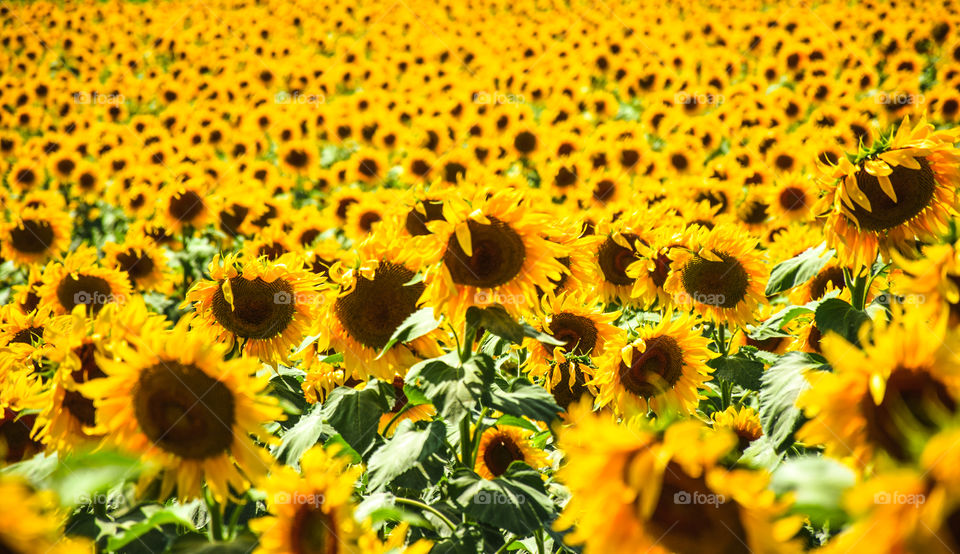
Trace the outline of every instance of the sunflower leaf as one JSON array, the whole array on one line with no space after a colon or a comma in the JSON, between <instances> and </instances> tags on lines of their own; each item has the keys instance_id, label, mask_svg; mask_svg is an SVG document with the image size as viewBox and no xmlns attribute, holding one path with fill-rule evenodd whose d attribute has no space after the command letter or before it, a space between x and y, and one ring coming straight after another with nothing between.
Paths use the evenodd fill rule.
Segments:
<instances>
[{"instance_id":1,"label":"sunflower leaf","mask_svg":"<svg viewBox=\"0 0 960 554\"><path fill-rule=\"evenodd\" d=\"M164 507L150 505L144 506L141 510L145 518L135 523L108 538L107 543L107 550L111 551L121 548L154 529L163 525L176 524L192 531L196 531L190 514L195 510L198 501L192 504L183 505L175 504Z\"/></svg>"},{"instance_id":2,"label":"sunflower leaf","mask_svg":"<svg viewBox=\"0 0 960 554\"><path fill-rule=\"evenodd\" d=\"M829 523L832 528L839 528L846 520L846 515L841 505L844 492L855 484L856 478L852 470L836 460L818 456L806 456L785 461L772 475L771 489L778 494L792 493L795 497L790 512L807 516L816 527Z\"/></svg>"},{"instance_id":3,"label":"sunflower leaf","mask_svg":"<svg viewBox=\"0 0 960 554\"><path fill-rule=\"evenodd\" d=\"M784 452L793 442L793 434L805 421L803 414L795 405L797 397L811 386L803 374L808 370L816 370L828 367L822 357L803 352L788 352L766 371L761 378L762 384L759 397L759 415L765 436L769 438L777 452Z\"/></svg>"},{"instance_id":4,"label":"sunflower leaf","mask_svg":"<svg viewBox=\"0 0 960 554\"><path fill-rule=\"evenodd\" d=\"M362 455L366 455L368 449L378 435L378 423L381 416L392 407L392 385L373 379L361 390L340 386L329 394L320 411L322 421L333 427L352 448Z\"/></svg>"},{"instance_id":5,"label":"sunflower leaf","mask_svg":"<svg viewBox=\"0 0 960 554\"><path fill-rule=\"evenodd\" d=\"M414 465L423 461L443 446L446 435L446 428L442 422L434 421L418 426L408 419L400 422L393 436L371 455L368 465L370 491L376 491L387 485Z\"/></svg>"},{"instance_id":6,"label":"sunflower leaf","mask_svg":"<svg viewBox=\"0 0 960 554\"><path fill-rule=\"evenodd\" d=\"M375 359L379 359L383 356L397 343L405 343L416 339L436 329L441 324L439 320L434 319L432 308L424 308L415 312L406 318L394 332L391 336L389 340Z\"/></svg>"},{"instance_id":7,"label":"sunflower leaf","mask_svg":"<svg viewBox=\"0 0 960 554\"><path fill-rule=\"evenodd\" d=\"M517 378L504 388L505 382L494 382L490 388L489 406L494 409L506 414L519 417L527 417L541 421L548 422L553 421L562 410L556 403L551 393L544 388L532 384L524 378Z\"/></svg>"},{"instance_id":8,"label":"sunflower leaf","mask_svg":"<svg viewBox=\"0 0 960 554\"><path fill-rule=\"evenodd\" d=\"M482 354L475 355L460 366L455 352L439 358L428 360L415 365L410 369L405 379L406 385L418 390L435 406L442 417L448 421L458 421L480 401L493 381L495 372L493 361L488 355Z\"/></svg>"},{"instance_id":9,"label":"sunflower leaf","mask_svg":"<svg viewBox=\"0 0 960 554\"><path fill-rule=\"evenodd\" d=\"M824 334L830 331L836 332L849 342L859 346L858 333L863 324L871 320L866 312L857 309L848 303L837 298L832 298L821 303L815 313L815 320L817 328Z\"/></svg>"},{"instance_id":10,"label":"sunflower leaf","mask_svg":"<svg viewBox=\"0 0 960 554\"><path fill-rule=\"evenodd\" d=\"M469 328L475 329L482 328L494 335L508 340L516 344L521 344L525 337L533 338L545 344L557 346L561 346L565 343L556 339L549 334L543 333L526 323L520 323L514 320L501 304L492 304L484 308L473 306L469 307L466 313L466 320Z\"/></svg>"},{"instance_id":11,"label":"sunflower leaf","mask_svg":"<svg viewBox=\"0 0 960 554\"><path fill-rule=\"evenodd\" d=\"M471 470L462 468L455 471L450 479L449 488L453 502L464 509L467 515L482 523L511 532L519 536L526 536L543 527L548 526L555 516L555 508L545 489L540 473L520 461L513 461L503 475L492 480L483 479Z\"/></svg>"},{"instance_id":12,"label":"sunflower leaf","mask_svg":"<svg viewBox=\"0 0 960 554\"><path fill-rule=\"evenodd\" d=\"M739 353L731 356L724 356L712 359L707 362L708 367L714 368L713 376L715 380L731 382L746 390L761 390L761 378L764 368L764 363L749 357L744 353Z\"/></svg>"},{"instance_id":13,"label":"sunflower leaf","mask_svg":"<svg viewBox=\"0 0 960 554\"><path fill-rule=\"evenodd\" d=\"M282 463L290 465L298 462L303 453L318 442L322 436L327 436L337 433L332 427L324 422L320 405L314 405L308 412L303 414L294 426L282 435L281 442L275 453L275 457ZM338 388L330 394L337 393Z\"/></svg>"},{"instance_id":14,"label":"sunflower leaf","mask_svg":"<svg viewBox=\"0 0 960 554\"><path fill-rule=\"evenodd\" d=\"M812 278L833 258L834 250L828 250L825 242L818 246L807 250L795 257L784 261L776 265L771 272L765 292L768 297L797 286Z\"/></svg>"}]
</instances>

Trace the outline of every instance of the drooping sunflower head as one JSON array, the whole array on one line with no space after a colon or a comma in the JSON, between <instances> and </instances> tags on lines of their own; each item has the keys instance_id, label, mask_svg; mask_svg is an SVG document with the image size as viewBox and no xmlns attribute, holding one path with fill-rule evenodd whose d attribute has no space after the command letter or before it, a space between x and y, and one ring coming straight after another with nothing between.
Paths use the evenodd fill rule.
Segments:
<instances>
[{"instance_id":1,"label":"drooping sunflower head","mask_svg":"<svg viewBox=\"0 0 960 554\"><path fill-rule=\"evenodd\" d=\"M91 248L81 247L61 260L48 263L43 272L43 283L38 290L41 307L59 315L67 315L78 305L85 305L90 313L96 314L106 305L112 303L125 303L131 296L131 286L126 273L97 265L97 253Z\"/></svg>"},{"instance_id":2,"label":"drooping sunflower head","mask_svg":"<svg viewBox=\"0 0 960 554\"><path fill-rule=\"evenodd\" d=\"M17 218L3 225L0 240L3 258L11 260L21 265L27 265L41 263L58 256L68 248L70 240L71 223L68 213L41 208L27 209L17 214Z\"/></svg>"},{"instance_id":3,"label":"drooping sunflower head","mask_svg":"<svg viewBox=\"0 0 960 554\"><path fill-rule=\"evenodd\" d=\"M721 226L708 231L702 228L688 229L682 240L683 246L673 248L669 255L671 262L671 272L664 286L666 291L672 294L675 305L687 309L691 309L711 320L722 323L744 324L753 320L758 305L766 300L763 293L768 272L759 251L755 250L756 241L739 233L733 228Z\"/></svg>"},{"instance_id":4,"label":"drooping sunflower head","mask_svg":"<svg viewBox=\"0 0 960 554\"><path fill-rule=\"evenodd\" d=\"M853 159L843 158L835 165L824 168L823 197L817 206L817 213L827 215L825 230L830 246L836 248L842 264L856 266L869 265L880 255L887 259L891 247L904 248L915 238L926 240L944 232L947 219L956 215L956 184L960 178L957 167L959 160L953 145L957 138L956 131L937 131L923 119L911 130L908 117L904 119L894 134L878 138L870 148L861 150Z\"/></svg>"},{"instance_id":5,"label":"drooping sunflower head","mask_svg":"<svg viewBox=\"0 0 960 554\"><path fill-rule=\"evenodd\" d=\"M901 277L896 280L898 292L909 295L949 314L948 326L954 328L960 325L960 254L958 254L957 245L944 244L925 247L921 259L911 260L895 253L891 254L897 265L902 270Z\"/></svg>"},{"instance_id":6,"label":"drooping sunflower head","mask_svg":"<svg viewBox=\"0 0 960 554\"><path fill-rule=\"evenodd\" d=\"M271 361L286 359L290 349L301 341L310 323L314 320L322 302L320 291L321 277L305 269L300 258L292 254L282 256L275 261L259 258L240 261L236 255L214 258L209 267L210 279L197 281L187 294L185 305L193 305L192 325L205 330L218 340L231 345L236 341L243 343L246 354Z\"/></svg>"},{"instance_id":7,"label":"drooping sunflower head","mask_svg":"<svg viewBox=\"0 0 960 554\"><path fill-rule=\"evenodd\" d=\"M507 426L499 426L486 429L481 436L478 452L474 469L480 476L486 479L493 479L504 474L513 462L522 462L536 469L546 466L547 462L545 453L530 442L533 432L522 428Z\"/></svg>"},{"instance_id":8,"label":"drooping sunflower head","mask_svg":"<svg viewBox=\"0 0 960 554\"><path fill-rule=\"evenodd\" d=\"M627 337L610 345L607 355L600 360L592 383L598 387L597 406L612 404L615 413L631 416L652 411L658 414L670 412L692 413L699 401L701 389L709 378L712 370L705 364L711 355L707 348L708 340L700 334L698 321L685 315L673 319L669 311L658 325L641 328L637 337L631 341Z\"/></svg>"},{"instance_id":9,"label":"drooping sunflower head","mask_svg":"<svg viewBox=\"0 0 960 554\"><path fill-rule=\"evenodd\" d=\"M111 357L96 356L96 363L106 376L76 386L83 396L93 399L97 425L92 431L106 436L104 440L155 462L140 483L148 486L151 477L161 472L160 496L166 498L175 490L180 499L196 498L205 480L216 498L223 500L233 491L242 491L265 476L269 457L250 437L267 438L261 426L282 416L274 398L264 395L267 377L252 377L261 366L252 358L223 359L228 350L224 345L212 343L202 334L191 332L183 320L171 331L150 332L138 337L128 337L129 343L116 346Z\"/></svg>"},{"instance_id":10,"label":"drooping sunflower head","mask_svg":"<svg viewBox=\"0 0 960 554\"><path fill-rule=\"evenodd\" d=\"M595 277L598 283L597 290L605 302L630 303L631 293L636 281L636 277L630 275L627 270L633 264L641 260L638 249L642 249L646 241L638 232L627 225L618 224L608 225L601 221L597 228L597 234L604 238L595 249Z\"/></svg>"}]
</instances>

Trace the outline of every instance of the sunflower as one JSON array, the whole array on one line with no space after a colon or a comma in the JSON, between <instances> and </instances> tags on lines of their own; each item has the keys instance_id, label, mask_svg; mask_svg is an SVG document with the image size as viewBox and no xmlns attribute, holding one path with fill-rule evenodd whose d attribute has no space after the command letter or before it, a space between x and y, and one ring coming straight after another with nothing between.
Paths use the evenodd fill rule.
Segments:
<instances>
[{"instance_id":1,"label":"sunflower","mask_svg":"<svg viewBox=\"0 0 960 554\"><path fill-rule=\"evenodd\" d=\"M902 270L903 278L896 281L900 293L912 295L941 311L947 312L949 316L948 326L952 328L960 326L960 254L957 250L957 244L930 245L923 249L923 258L916 260L909 260L896 253L890 253L897 264Z\"/></svg>"},{"instance_id":2,"label":"sunflower","mask_svg":"<svg viewBox=\"0 0 960 554\"><path fill-rule=\"evenodd\" d=\"M404 391L404 379L397 374L392 381L395 401L392 407L379 418L378 432L386 437L390 437L396 430L398 425L405 420L409 420L413 422L431 419L437 412L431 404L424 404L412 406L408 406L409 400Z\"/></svg>"},{"instance_id":3,"label":"sunflower","mask_svg":"<svg viewBox=\"0 0 960 554\"><path fill-rule=\"evenodd\" d=\"M480 439L474 469L479 475L485 479L491 480L504 474L513 462L522 462L536 469L542 468L548 465L546 454L531 444L531 438L534 433L530 430L506 425L485 428Z\"/></svg>"},{"instance_id":4,"label":"sunflower","mask_svg":"<svg viewBox=\"0 0 960 554\"><path fill-rule=\"evenodd\" d=\"M631 341L625 337L610 344L606 355L596 362L597 367L592 384L598 387L597 406L612 404L616 413L630 416L651 411L660 414L670 409L691 414L696 408L700 398L699 391L709 379L712 371L706 364L711 354L707 347L709 340L700 334L697 320L686 314L673 319L668 312L656 326L641 327L636 338Z\"/></svg>"},{"instance_id":5,"label":"sunflower","mask_svg":"<svg viewBox=\"0 0 960 554\"><path fill-rule=\"evenodd\" d=\"M622 332L613 323L620 316L619 312L602 313L585 295L573 293L561 293L555 297L545 296L541 302L539 315L533 323L536 328L564 342L563 346L548 345L533 339L525 340L529 354L524 366L532 377L546 377L544 385L551 390L564 387L569 391L576 386L578 377L582 377L585 370L592 374L588 359L602 357L608 343L615 341Z\"/></svg>"},{"instance_id":6,"label":"sunflower","mask_svg":"<svg viewBox=\"0 0 960 554\"><path fill-rule=\"evenodd\" d=\"M597 236L601 237L602 242L598 239L594 255L594 271L597 290L604 302L611 303L617 302L628 303L631 298L631 292L637 280L626 272L629 267L641 259L638 251L647 242L646 236L642 237L626 222L620 220L615 223L600 222L595 229Z\"/></svg>"},{"instance_id":7,"label":"sunflower","mask_svg":"<svg viewBox=\"0 0 960 554\"><path fill-rule=\"evenodd\" d=\"M241 263L237 255L215 256L208 267L210 278L196 282L187 293L184 307L192 304L195 311L190 320L195 329L231 346L240 341L244 354L272 362L285 360L291 348L300 343L309 324L316 318L322 299L318 289L323 278L303 268L301 258L291 254L280 257L275 263L259 257Z\"/></svg>"},{"instance_id":8,"label":"sunflower","mask_svg":"<svg viewBox=\"0 0 960 554\"><path fill-rule=\"evenodd\" d=\"M625 272L628 277L634 279L630 294L631 298L636 298L640 306L644 308L656 307L660 309L668 309L672 307L672 297L664 288L671 271L671 265L670 252L673 247L680 246L669 232L663 231L654 231L644 244L638 245L638 254L640 259L630 264Z\"/></svg>"},{"instance_id":9,"label":"sunflower","mask_svg":"<svg viewBox=\"0 0 960 554\"><path fill-rule=\"evenodd\" d=\"M96 363L106 376L76 386L79 393L93 401L97 424L90 432L105 435L106 440L154 462L141 478L141 486L146 486L162 472L160 498L168 498L174 489L179 499L197 498L205 480L214 497L221 502L233 491L242 492L265 476L269 465L269 456L250 438L251 434L266 438L260 427L268 422L280 419L282 412L275 399L262 393L268 386L267 377L252 377L260 367L259 361L248 358L225 360L226 346L212 343L203 334L193 333L183 320L170 332L158 331L130 338L130 344L118 344L111 357L95 356Z\"/></svg>"},{"instance_id":10,"label":"sunflower","mask_svg":"<svg viewBox=\"0 0 960 554\"><path fill-rule=\"evenodd\" d=\"M501 303L509 313L519 315L537 304L536 286L550 291L550 281L559 279L566 269L559 261L565 254L562 247L543 238L540 230L549 223L546 214L532 211L519 194L507 188L494 192L478 191L472 201L452 202L444 205L444 220L433 221L427 225L436 241L436 262L426 273L427 288L426 292L427 304L445 313L454 321L461 320L468 306Z\"/></svg>"},{"instance_id":11,"label":"sunflower","mask_svg":"<svg viewBox=\"0 0 960 554\"><path fill-rule=\"evenodd\" d=\"M360 242L369 236L374 230L378 228L383 220L387 219L390 208L389 199L383 193L387 191L379 191L378 193L363 195L358 202L349 206L346 213L346 223L344 227L344 233L355 242Z\"/></svg>"},{"instance_id":12,"label":"sunflower","mask_svg":"<svg viewBox=\"0 0 960 554\"><path fill-rule=\"evenodd\" d=\"M282 257L298 250L298 245L289 231L278 221L256 232L253 237L243 243L242 256L247 259L265 258L272 262L276 262Z\"/></svg>"},{"instance_id":13,"label":"sunflower","mask_svg":"<svg viewBox=\"0 0 960 554\"><path fill-rule=\"evenodd\" d=\"M18 213L17 219L0 227L0 251L4 259L9 259L20 265L28 265L46 262L48 259L58 256L69 248L71 231L71 220L69 214L63 211L40 208L28 209Z\"/></svg>"},{"instance_id":14,"label":"sunflower","mask_svg":"<svg viewBox=\"0 0 960 554\"><path fill-rule=\"evenodd\" d=\"M676 306L694 310L710 320L742 325L751 322L760 303L765 302L764 289L768 271L762 261L761 253L755 250L756 240L736 232L733 227L719 226L709 231L700 227L688 228L681 240L683 246L675 247L670 251L671 271L663 288L672 295Z\"/></svg>"},{"instance_id":15,"label":"sunflower","mask_svg":"<svg viewBox=\"0 0 960 554\"><path fill-rule=\"evenodd\" d=\"M167 264L166 251L144 235L131 235L122 243L107 243L103 245L104 255L104 265L122 271L126 273L132 287L140 291L158 291L168 294L172 292L171 273Z\"/></svg>"},{"instance_id":16,"label":"sunflower","mask_svg":"<svg viewBox=\"0 0 960 554\"><path fill-rule=\"evenodd\" d=\"M213 220L213 214L205 199L207 195L207 189L199 179L191 179L184 182L169 184L162 189L157 202L160 208L158 212L168 230L173 234L182 234L185 227L202 228Z\"/></svg>"},{"instance_id":17,"label":"sunflower","mask_svg":"<svg viewBox=\"0 0 960 554\"><path fill-rule=\"evenodd\" d=\"M0 480L0 493L5 500L0 510L0 551L13 553L88 554L94 551L94 545L84 538L65 536L64 529L67 514L61 513L56 497L51 491L36 491L26 482L15 476L2 476Z\"/></svg>"},{"instance_id":18,"label":"sunflower","mask_svg":"<svg viewBox=\"0 0 960 554\"><path fill-rule=\"evenodd\" d=\"M928 239L945 232L947 219L956 215L956 185L960 178L956 165L960 159L953 147L960 130L937 131L923 119L911 130L908 117L904 119L896 132L888 137L880 137L870 149L859 152L853 162L843 157L838 164L825 169L824 196L818 204L815 212L827 214L825 229L829 245L837 249L838 257L845 265L870 265L880 255L887 258L891 247L905 249L914 238Z\"/></svg>"},{"instance_id":19,"label":"sunflower","mask_svg":"<svg viewBox=\"0 0 960 554\"><path fill-rule=\"evenodd\" d=\"M797 433L798 439L813 444L823 444L828 455L843 458L849 457L862 466L869 463L879 451L896 460L909 460L928 434L937 429L937 422L955 413L960 392L960 381L957 377L960 364L955 352L960 351L960 335L947 330L945 316L928 323L926 310L918 309L896 314L892 324L879 317L872 325L864 325L859 334L861 348L857 348L835 334L828 334L820 340L821 348L833 372L809 372L806 376L812 387L800 395L796 403L810 419Z\"/></svg>"},{"instance_id":20,"label":"sunflower","mask_svg":"<svg viewBox=\"0 0 960 554\"><path fill-rule=\"evenodd\" d=\"M43 283L37 291L41 308L50 310L57 315L68 315L76 305L84 304L92 314L96 314L108 303L123 303L131 296L131 287L127 274L118 270L96 266L97 253L90 247L80 247L61 260L48 263L43 272Z\"/></svg>"},{"instance_id":21,"label":"sunflower","mask_svg":"<svg viewBox=\"0 0 960 554\"><path fill-rule=\"evenodd\" d=\"M382 353L396 329L419 308L426 285L415 280L418 261L410 259L399 242L386 240L372 240L363 244L352 267L331 272L330 280L334 287L325 297L332 307L321 313L314 332L320 335L309 352L322 353L331 350L343 354L345 369L351 373L374 376L386 380L392 379L397 373L404 374L410 366L433 355L439 355L438 333L432 332L406 343L395 343L387 351ZM316 358L304 351L304 365L309 368Z\"/></svg>"},{"instance_id":22,"label":"sunflower","mask_svg":"<svg viewBox=\"0 0 960 554\"><path fill-rule=\"evenodd\" d=\"M727 429L735 433L738 439L739 450L743 451L754 441L760 438L763 434L761 423L757 411L747 406L730 406L725 411L712 413L715 428Z\"/></svg>"},{"instance_id":23,"label":"sunflower","mask_svg":"<svg viewBox=\"0 0 960 554\"><path fill-rule=\"evenodd\" d=\"M640 551L691 552L802 552L802 546L793 539L803 524L801 517L784 517L789 505L777 499L768 486L770 476L766 472L724 468L719 462L732 451L736 440L729 431L709 429L696 420L675 422L662 435L642 420L632 419L620 425L607 415L591 413L587 404L580 404L572 411L569 420L572 424L559 429L558 445L566 454L566 463L557 471L557 478L566 484L572 495L553 527L558 531L570 530L565 536L567 544L584 546L585 552L623 554Z\"/></svg>"}]
</instances>

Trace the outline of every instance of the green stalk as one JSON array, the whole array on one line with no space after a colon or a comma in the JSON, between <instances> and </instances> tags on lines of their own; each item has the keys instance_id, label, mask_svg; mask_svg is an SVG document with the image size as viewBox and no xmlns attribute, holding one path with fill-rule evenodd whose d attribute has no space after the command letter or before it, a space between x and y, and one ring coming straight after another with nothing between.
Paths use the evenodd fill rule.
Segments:
<instances>
[{"instance_id":1,"label":"green stalk","mask_svg":"<svg viewBox=\"0 0 960 554\"><path fill-rule=\"evenodd\" d=\"M223 540L223 526L222 515L219 504L213 497L211 492L208 487L204 492L204 499L207 506L210 517L210 541L215 542Z\"/></svg>"},{"instance_id":2,"label":"green stalk","mask_svg":"<svg viewBox=\"0 0 960 554\"><path fill-rule=\"evenodd\" d=\"M444 523L454 532L456 529L456 525L452 522L443 514L436 509L422 502L416 500L400 497L395 497L394 501L399 504L403 504L413 506L429 512L433 514Z\"/></svg>"}]
</instances>

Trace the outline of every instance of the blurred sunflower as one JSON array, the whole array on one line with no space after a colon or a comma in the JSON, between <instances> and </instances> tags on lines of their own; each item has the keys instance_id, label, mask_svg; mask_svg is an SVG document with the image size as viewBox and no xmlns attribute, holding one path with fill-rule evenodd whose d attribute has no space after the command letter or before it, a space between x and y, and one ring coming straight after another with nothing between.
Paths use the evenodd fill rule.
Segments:
<instances>
[{"instance_id":1,"label":"blurred sunflower","mask_svg":"<svg viewBox=\"0 0 960 554\"><path fill-rule=\"evenodd\" d=\"M37 491L25 481L15 476L0 477L0 493L6 500L0 508L0 550L12 553L87 554L94 551L94 545L87 539L81 537L65 536L64 531L67 515L61 511L55 495L49 491Z\"/></svg>"},{"instance_id":2,"label":"blurred sunflower","mask_svg":"<svg viewBox=\"0 0 960 554\"><path fill-rule=\"evenodd\" d=\"M58 256L69 247L71 235L71 220L68 213L41 207L20 212L15 220L7 223L0 228L0 251L4 259L12 260L19 265L28 265L41 263Z\"/></svg>"}]
</instances>

